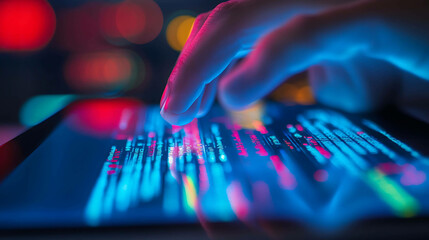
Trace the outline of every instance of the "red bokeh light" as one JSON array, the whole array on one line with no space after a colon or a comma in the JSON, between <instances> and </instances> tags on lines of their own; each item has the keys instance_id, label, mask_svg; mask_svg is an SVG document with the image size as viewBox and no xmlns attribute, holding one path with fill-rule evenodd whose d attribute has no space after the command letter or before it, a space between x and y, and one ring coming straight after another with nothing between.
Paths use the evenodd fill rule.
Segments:
<instances>
[{"instance_id":1,"label":"red bokeh light","mask_svg":"<svg viewBox=\"0 0 429 240\"><path fill-rule=\"evenodd\" d=\"M1 181L9 175L24 159L24 157L22 153L22 150L19 145L15 142L10 142L0 146L0 154L2 158L0 162L0 181Z\"/></svg>"},{"instance_id":2,"label":"red bokeh light","mask_svg":"<svg viewBox=\"0 0 429 240\"><path fill-rule=\"evenodd\" d=\"M136 37L144 31L146 23L145 14L144 10L140 5L133 2L125 2L120 4L117 10L116 15L116 25L121 35L127 38L131 38Z\"/></svg>"},{"instance_id":3,"label":"red bokeh light","mask_svg":"<svg viewBox=\"0 0 429 240\"><path fill-rule=\"evenodd\" d=\"M317 170L314 174L314 179L319 182L326 182L328 180L329 174L326 170L322 169Z\"/></svg>"},{"instance_id":4,"label":"red bokeh light","mask_svg":"<svg viewBox=\"0 0 429 240\"><path fill-rule=\"evenodd\" d=\"M100 51L112 48L111 44L108 43L100 30L99 20L100 10L104 7L105 3L93 2L89 2L81 6L75 8L67 9L60 11L58 15L58 25L56 37L56 44L62 49L70 51L88 52L89 51Z\"/></svg>"},{"instance_id":5,"label":"red bokeh light","mask_svg":"<svg viewBox=\"0 0 429 240\"><path fill-rule=\"evenodd\" d=\"M158 36L162 29L163 21L163 17L162 12L158 5L153 0L126 0L122 2L105 6L102 10L100 16L100 23L102 32L109 38L117 39L119 38L123 38L133 43L139 44L143 44L151 41Z\"/></svg>"},{"instance_id":6,"label":"red bokeh light","mask_svg":"<svg viewBox=\"0 0 429 240\"><path fill-rule=\"evenodd\" d=\"M76 90L85 91L101 91L122 90L132 85L133 77L133 71L135 71L135 64L134 66L132 55L125 51L113 50L114 51L109 51L93 53L89 53L72 55L65 64L64 75L69 85Z\"/></svg>"},{"instance_id":7,"label":"red bokeh light","mask_svg":"<svg viewBox=\"0 0 429 240\"><path fill-rule=\"evenodd\" d=\"M55 14L52 8L46 0L2 0L0 3L0 50L7 51L30 51L37 50L45 46L51 39L55 31L56 21Z\"/></svg>"},{"instance_id":8,"label":"red bokeh light","mask_svg":"<svg viewBox=\"0 0 429 240\"><path fill-rule=\"evenodd\" d=\"M134 99L120 98L114 99L100 99L88 100L76 103L69 108L69 112L67 114L67 124L74 129L89 135L101 137L111 136L113 132L117 131L125 110L134 113L144 105L139 101Z\"/></svg>"}]
</instances>

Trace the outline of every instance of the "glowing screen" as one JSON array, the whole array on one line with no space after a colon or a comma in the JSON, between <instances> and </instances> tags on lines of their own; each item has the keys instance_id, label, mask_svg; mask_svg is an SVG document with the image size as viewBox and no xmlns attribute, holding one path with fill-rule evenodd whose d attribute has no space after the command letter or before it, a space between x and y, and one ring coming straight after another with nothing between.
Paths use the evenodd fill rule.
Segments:
<instances>
[{"instance_id":1,"label":"glowing screen","mask_svg":"<svg viewBox=\"0 0 429 240\"><path fill-rule=\"evenodd\" d=\"M423 155L372 119L358 117L319 107L285 106L273 103L259 104L244 112L227 113L219 107L214 107L208 115L183 127L169 126L160 116L158 107L144 105L134 100L90 100L71 107L54 132L0 186L0 220L2 227L48 226L91 226L141 224L184 223L238 221L251 222L260 219L290 220L312 226L338 227L356 220L384 217L411 217L425 215L428 209L428 182L429 162Z\"/></svg>"}]
</instances>

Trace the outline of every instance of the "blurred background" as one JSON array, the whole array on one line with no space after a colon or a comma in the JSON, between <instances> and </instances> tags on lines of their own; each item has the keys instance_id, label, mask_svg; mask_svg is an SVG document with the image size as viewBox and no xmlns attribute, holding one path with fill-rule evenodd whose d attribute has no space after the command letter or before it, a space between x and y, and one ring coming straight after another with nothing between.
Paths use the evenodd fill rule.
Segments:
<instances>
[{"instance_id":1,"label":"blurred background","mask_svg":"<svg viewBox=\"0 0 429 240\"><path fill-rule=\"evenodd\" d=\"M104 97L127 96L137 97L148 103L158 104L165 84L177 58L186 41L196 16L200 13L209 11L222 1L219 0L50 0L0 0L0 145L26 129L42 121L74 100L83 97ZM277 100L311 105L313 99L304 73L284 84L269 96Z\"/></svg>"}]
</instances>

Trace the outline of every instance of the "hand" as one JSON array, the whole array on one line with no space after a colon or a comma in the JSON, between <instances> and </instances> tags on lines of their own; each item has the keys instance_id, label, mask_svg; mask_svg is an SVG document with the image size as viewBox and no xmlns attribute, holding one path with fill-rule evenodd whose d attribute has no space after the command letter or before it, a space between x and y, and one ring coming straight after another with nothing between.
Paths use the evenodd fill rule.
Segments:
<instances>
[{"instance_id":1,"label":"hand","mask_svg":"<svg viewBox=\"0 0 429 240\"><path fill-rule=\"evenodd\" d=\"M163 117L172 124L181 125L188 123L196 116L205 115L214 99L217 85L219 89L219 98L223 105L235 109L243 108L267 94L290 76L309 68L312 87L318 100L324 103L351 111L361 111L375 108L397 95L403 81L417 82L429 79L429 2L425 0L415 0L329 1L322 1L252 0L224 2L211 12L200 15L197 19L188 41L170 77L161 102ZM252 50L245 60L230 71L225 71L235 59ZM414 95L413 91L408 91L407 95ZM429 89L425 81L424 88Z\"/></svg>"}]
</instances>

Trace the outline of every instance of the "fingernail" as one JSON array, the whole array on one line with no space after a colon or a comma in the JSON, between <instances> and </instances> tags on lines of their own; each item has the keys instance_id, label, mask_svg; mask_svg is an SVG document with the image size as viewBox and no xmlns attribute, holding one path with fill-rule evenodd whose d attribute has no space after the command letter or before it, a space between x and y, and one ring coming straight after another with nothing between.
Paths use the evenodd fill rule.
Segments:
<instances>
[{"instance_id":1,"label":"fingernail","mask_svg":"<svg viewBox=\"0 0 429 240\"><path fill-rule=\"evenodd\" d=\"M164 90L161 100L161 108L163 108L167 99L169 96L170 90L169 86L169 82L168 82Z\"/></svg>"},{"instance_id":2,"label":"fingernail","mask_svg":"<svg viewBox=\"0 0 429 240\"><path fill-rule=\"evenodd\" d=\"M161 108L160 113L163 118L165 114L165 109L164 108L165 102L164 105L161 106Z\"/></svg>"}]
</instances>

